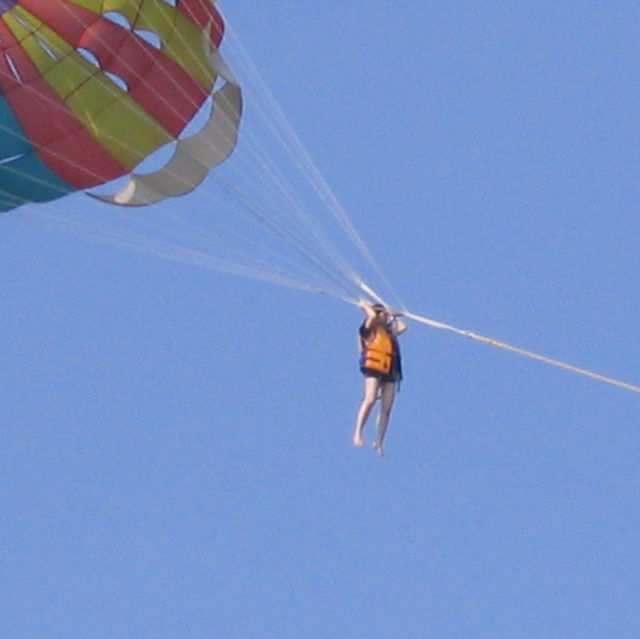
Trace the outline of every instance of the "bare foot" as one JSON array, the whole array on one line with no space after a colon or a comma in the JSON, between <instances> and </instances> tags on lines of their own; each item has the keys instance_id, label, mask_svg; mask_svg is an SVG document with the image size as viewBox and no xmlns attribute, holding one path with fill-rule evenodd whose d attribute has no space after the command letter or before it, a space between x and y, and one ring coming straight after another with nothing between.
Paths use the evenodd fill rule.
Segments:
<instances>
[{"instance_id":1,"label":"bare foot","mask_svg":"<svg viewBox=\"0 0 640 639\"><path fill-rule=\"evenodd\" d=\"M352 440L355 447L362 447L364 446L364 442L361 434L355 433Z\"/></svg>"},{"instance_id":2,"label":"bare foot","mask_svg":"<svg viewBox=\"0 0 640 639\"><path fill-rule=\"evenodd\" d=\"M378 455L382 457L384 456L384 450L381 443L375 442L374 441L373 448Z\"/></svg>"}]
</instances>

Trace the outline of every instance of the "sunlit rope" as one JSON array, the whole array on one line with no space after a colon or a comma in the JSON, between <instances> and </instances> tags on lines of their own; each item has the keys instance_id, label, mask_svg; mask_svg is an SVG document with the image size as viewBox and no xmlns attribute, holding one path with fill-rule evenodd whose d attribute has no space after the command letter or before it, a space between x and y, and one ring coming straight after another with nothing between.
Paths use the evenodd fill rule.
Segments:
<instances>
[{"instance_id":1,"label":"sunlit rope","mask_svg":"<svg viewBox=\"0 0 640 639\"><path fill-rule=\"evenodd\" d=\"M445 330L470 339L495 347L569 371L601 382L619 387L640 394L640 386L621 381L607 376L530 351L468 330L463 330L452 326L405 310L403 316L436 329Z\"/></svg>"}]
</instances>

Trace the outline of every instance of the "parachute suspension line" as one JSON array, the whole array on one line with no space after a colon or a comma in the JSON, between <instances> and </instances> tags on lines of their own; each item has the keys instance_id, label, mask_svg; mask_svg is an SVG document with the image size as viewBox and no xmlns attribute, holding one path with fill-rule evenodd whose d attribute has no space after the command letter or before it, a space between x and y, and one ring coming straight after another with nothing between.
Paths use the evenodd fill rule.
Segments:
<instances>
[{"instance_id":1,"label":"parachute suspension line","mask_svg":"<svg viewBox=\"0 0 640 639\"><path fill-rule=\"evenodd\" d=\"M451 332L464 337L532 359L556 367L608 384L640 394L640 386L635 385L582 368L527 350L509 344L468 330L464 330L405 310L402 314L407 318L434 328Z\"/></svg>"},{"instance_id":2,"label":"parachute suspension line","mask_svg":"<svg viewBox=\"0 0 640 639\"><path fill-rule=\"evenodd\" d=\"M326 182L301 143L268 86L264 81L248 53L230 28L230 39L235 40L237 49L244 66L265 103L264 112L270 128L301 173L340 224L343 229L365 257L369 258L368 251L346 216ZM352 277L356 285L360 278L352 270Z\"/></svg>"},{"instance_id":3,"label":"parachute suspension line","mask_svg":"<svg viewBox=\"0 0 640 639\"><path fill-rule=\"evenodd\" d=\"M292 212L311 236L313 249L308 247L292 233L300 231L298 226L288 231L278 223L269 224L267 213L262 222L272 230L277 229L276 235L293 247L344 292L348 291L347 298L341 294L337 296L349 301L354 299L352 289L358 290L361 279L338 252L324 237L321 227L306 208L292 187L282 176L279 170L262 150L256 141L254 147L259 149L259 164L269 180L275 183L278 193L290 204ZM258 74L250 58L245 54L262 90L262 94L267 96L268 109L263 114L273 133L300 171L325 203L355 244L381 275L379 269L338 202L292 129L271 93ZM30 179L34 178L8 165L5 170ZM171 110L176 111L163 94L156 97ZM171 242L162 243L162 252L165 257L175 240ZM142 249L144 235L132 234L140 244ZM119 240L119 245L131 247L132 241ZM153 252L147 239L144 250L148 253ZM110 89L114 97L118 98L118 90L115 86ZM284 138L277 128L278 124L287 134ZM80 168L78 163L66 158L67 162ZM244 207L248 206L248 197L242 197ZM10 204L20 199L10 195ZM134 75L135 71L126 62L122 61ZM62 196L67 190L56 187ZM329 263L335 270L336 274L330 273ZM47 183L43 180L35 178L36 182ZM323 249L323 253L318 251L318 245ZM185 97L195 104L190 96ZM188 250L182 255L191 255ZM249 203L249 208L257 209ZM97 182L100 176L94 175ZM202 190L213 200L210 194ZM53 104L53 100L45 98ZM54 48L54 43L48 43Z\"/></svg>"},{"instance_id":4,"label":"parachute suspension line","mask_svg":"<svg viewBox=\"0 0 640 639\"><path fill-rule=\"evenodd\" d=\"M45 219L50 227L62 230L78 237L131 250L137 253L192 265L250 279L257 280L307 292L329 296L351 304L351 299L338 292L317 287L296 279L285 273L276 272L271 264L268 268L246 266L234 261L229 261L201 251L177 246L172 242L164 242L149 238L146 233L138 234L129 229L122 231L117 228L97 227L93 221L71 222L66 218L62 219L54 214L39 212L40 217ZM23 223L26 218L22 216L18 220Z\"/></svg>"},{"instance_id":5,"label":"parachute suspension line","mask_svg":"<svg viewBox=\"0 0 640 639\"><path fill-rule=\"evenodd\" d=\"M273 265L278 261L283 262L289 265L289 272L296 270L301 270L300 266L291 262L290 258L278 252L255 241L254 237L242 234L234 230L226 229L226 232L248 248L244 251L221 246L221 241L212 236L211 229L198 224L194 215L188 218L188 228L183 229L180 236L191 243L201 246L209 254L215 255L224 248L226 253L232 252L235 257L235 263L241 264L252 263L263 270L282 271ZM166 211L163 216L164 220L170 219L175 222L186 225L186 220L174 211ZM144 223L145 228L152 228L158 232L167 235L166 225L159 223L153 224L148 218ZM265 252L272 258L271 262L259 260L256 256L259 251ZM131 222L139 220L128 215L125 220ZM306 277L310 282L313 278L313 274L306 272ZM115 215L123 216L125 214L120 210L116 210ZM175 235L172 230L171 239L175 245Z\"/></svg>"},{"instance_id":6,"label":"parachute suspension line","mask_svg":"<svg viewBox=\"0 0 640 639\"><path fill-rule=\"evenodd\" d=\"M243 128L243 147L249 147L253 154L253 160L264 173L264 181L277 189L273 207L276 211L282 208L282 199L289 204L285 218L290 218L290 223L295 223L295 232L305 231L313 245L322 248L325 256L332 264L335 269L341 271L344 277L350 280L352 284L357 282L359 278L357 274L336 248L328 240L322 226L302 200L289 180L282 175L282 171L268 154L250 129ZM260 100L265 103L264 91L259 83L247 77L243 85L255 88L255 101L251 104L278 145L279 149L283 150L299 175L310 183L298 156L294 154L274 122L274 104L260 104ZM245 74L250 75L245 68Z\"/></svg>"},{"instance_id":7,"label":"parachute suspension line","mask_svg":"<svg viewBox=\"0 0 640 639\"><path fill-rule=\"evenodd\" d=\"M271 128L301 172L332 214L346 234L385 284L395 299L400 301L393 287L379 266L362 238L349 218L344 208L340 203L318 168L300 140L267 84L262 77L248 52L232 28L228 27L227 41L231 40L231 46L237 50L239 58L258 91L264 98L266 105L265 111L271 115L272 121ZM352 273L354 283L359 286L361 280L356 274Z\"/></svg>"},{"instance_id":8,"label":"parachute suspension line","mask_svg":"<svg viewBox=\"0 0 640 639\"><path fill-rule=\"evenodd\" d=\"M330 280L345 292L351 298L352 293L349 278L345 278L343 282L339 276L328 268L322 258L317 256L314 251L308 248L293 234L292 230L279 223L277 219L272 219L264 209L246 197L240 192L230 183L216 175L213 179L227 190L233 193L236 199L241 203L254 215L256 220L265 225L270 231L295 250L304 258L310 262Z\"/></svg>"},{"instance_id":9,"label":"parachute suspension line","mask_svg":"<svg viewBox=\"0 0 640 639\"><path fill-rule=\"evenodd\" d=\"M327 239L318 223L313 221L313 217L295 190L282 175L281 171L274 164L250 130L245 130L243 140L247 148L246 142L250 139L251 143L254 164L263 172L263 181L270 187L275 189L276 193L272 195L273 202L268 214L264 207L254 203L251 196L229 182L221 180L216 173L212 173L212 178L220 183L224 182L228 191L232 191L236 194L236 198L242 200L243 204L255 209L261 209L266 219L270 217L280 221L278 224L283 230L289 220L288 233L299 243L305 241L303 237L294 237L304 231L309 235L310 246L315 248L309 250L324 256L324 261L331 263L336 270L341 272L345 279L353 280L353 272L349 265ZM287 207L287 214L277 214L283 207L283 200ZM235 157L236 163L242 155L240 149ZM289 216L294 219L288 220Z\"/></svg>"},{"instance_id":10,"label":"parachute suspension line","mask_svg":"<svg viewBox=\"0 0 640 639\"><path fill-rule=\"evenodd\" d=\"M322 248L327 259L331 261L336 269L342 272L345 278L353 281L357 276L351 267L334 246L328 240L321 226L313 217L312 213L304 203L297 192L284 177L281 171L269 156L250 129L245 129L244 134L245 147L249 140L255 163L264 173L264 181L274 187L278 191L273 196L274 202L272 207L275 212L283 208L282 199L288 204L287 211L293 218L292 222L296 222L294 231L304 230L309 236L311 244ZM287 216L283 214L282 219L286 220ZM245 194L245 198L249 200L249 196ZM237 156L243 156L240 151Z\"/></svg>"}]
</instances>

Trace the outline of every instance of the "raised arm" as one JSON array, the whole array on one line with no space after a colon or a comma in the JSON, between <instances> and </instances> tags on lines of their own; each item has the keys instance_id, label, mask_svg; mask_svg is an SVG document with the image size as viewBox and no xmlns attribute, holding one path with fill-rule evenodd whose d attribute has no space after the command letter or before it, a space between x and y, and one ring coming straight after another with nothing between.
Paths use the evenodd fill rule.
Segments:
<instances>
[{"instance_id":1,"label":"raised arm","mask_svg":"<svg viewBox=\"0 0 640 639\"><path fill-rule=\"evenodd\" d=\"M371 303L365 300L360 300L358 303L359 308L363 310L366 316L364 324L366 328L370 327L377 314Z\"/></svg>"},{"instance_id":2,"label":"raised arm","mask_svg":"<svg viewBox=\"0 0 640 639\"><path fill-rule=\"evenodd\" d=\"M408 326L404 320L400 319L403 315L402 311L390 310L389 309L389 313L393 321L393 334L397 336L403 333L407 330Z\"/></svg>"},{"instance_id":3,"label":"raised arm","mask_svg":"<svg viewBox=\"0 0 640 639\"><path fill-rule=\"evenodd\" d=\"M398 319L398 315L394 314L394 319L395 319L393 327L393 331L394 335L399 335L405 332L408 327L406 323L401 319Z\"/></svg>"}]
</instances>

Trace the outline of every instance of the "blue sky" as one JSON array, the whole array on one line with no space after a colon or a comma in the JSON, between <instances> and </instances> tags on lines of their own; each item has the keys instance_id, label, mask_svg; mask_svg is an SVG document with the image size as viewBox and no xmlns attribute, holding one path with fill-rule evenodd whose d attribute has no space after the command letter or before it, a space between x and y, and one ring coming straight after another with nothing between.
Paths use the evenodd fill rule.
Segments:
<instances>
[{"instance_id":1,"label":"blue sky","mask_svg":"<svg viewBox=\"0 0 640 639\"><path fill-rule=\"evenodd\" d=\"M350 437L361 390L355 338L360 312L336 300L163 260L53 231L28 206L0 218L1 299L0 440L0 619L10 639L275 637L536 638L637 637L640 630L638 395L414 324L403 338L406 379L391 418L385 459L351 446ZM345 2L261 4L238 0L220 6L408 309L636 384L640 383L637 290L640 182L640 65L638 51L640 8L635 2ZM69 201L59 200L50 210L63 218Z\"/></svg>"}]
</instances>

